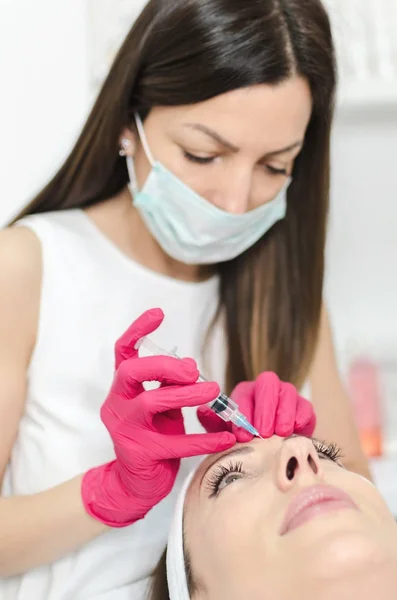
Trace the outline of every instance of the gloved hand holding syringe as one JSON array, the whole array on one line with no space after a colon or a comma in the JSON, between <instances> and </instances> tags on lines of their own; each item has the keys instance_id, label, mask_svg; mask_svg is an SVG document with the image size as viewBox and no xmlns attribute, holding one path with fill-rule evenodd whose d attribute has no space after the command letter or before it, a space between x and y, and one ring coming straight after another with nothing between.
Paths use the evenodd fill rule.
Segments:
<instances>
[{"instance_id":1,"label":"gloved hand holding syringe","mask_svg":"<svg viewBox=\"0 0 397 600\"><path fill-rule=\"evenodd\" d=\"M221 392L218 397L207 405L222 419L227 422L231 422L238 427L241 427L247 431L252 435L261 438L260 434L240 411L238 405L229 397L225 394ZM169 351L163 349L155 344L152 340L145 336L138 341L135 346L136 349L143 348L152 355L159 355L172 356L176 358L182 358L176 354L176 348ZM198 381L209 381L200 374Z\"/></svg>"}]
</instances>

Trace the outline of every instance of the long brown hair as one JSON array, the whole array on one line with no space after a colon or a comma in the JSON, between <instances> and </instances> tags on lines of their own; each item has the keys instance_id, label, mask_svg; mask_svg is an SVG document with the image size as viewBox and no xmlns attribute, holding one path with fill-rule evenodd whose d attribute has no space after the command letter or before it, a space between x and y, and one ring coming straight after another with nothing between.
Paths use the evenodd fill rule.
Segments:
<instances>
[{"instance_id":1,"label":"long brown hair","mask_svg":"<svg viewBox=\"0 0 397 600\"><path fill-rule=\"evenodd\" d=\"M147 600L169 600L169 593L167 575L167 550L165 550L162 555L154 571L150 582L147 594ZM192 597L195 592L199 592L201 589L205 589L203 583L198 580L193 573L190 555L186 548L184 539L184 563L189 596Z\"/></svg>"},{"instance_id":2,"label":"long brown hair","mask_svg":"<svg viewBox=\"0 0 397 600\"><path fill-rule=\"evenodd\" d=\"M330 132L333 113L336 78L333 43L327 14L319 0L150 0L129 33L118 54L76 145L56 175L17 218L30 214L92 205L117 194L126 186L128 178L125 162L118 154L119 135L125 126L131 126L135 109L145 118L153 106L173 106L197 103L238 88L262 84L276 84L295 74L305 77L310 85L313 101L313 110L303 149L295 164L293 182L289 188L287 218L276 225L252 248L236 259L218 266L221 282L220 309L226 314L226 332L228 343L227 390L243 379L253 379L263 370L273 370L283 379L300 385L306 377L316 345L321 307L324 264L324 252L329 195Z\"/></svg>"}]
</instances>

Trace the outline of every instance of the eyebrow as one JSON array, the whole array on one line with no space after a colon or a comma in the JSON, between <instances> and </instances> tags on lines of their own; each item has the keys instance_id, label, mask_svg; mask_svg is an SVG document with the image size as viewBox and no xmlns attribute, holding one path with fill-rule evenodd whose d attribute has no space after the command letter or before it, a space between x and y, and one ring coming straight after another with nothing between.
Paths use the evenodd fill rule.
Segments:
<instances>
[{"instance_id":1,"label":"eyebrow","mask_svg":"<svg viewBox=\"0 0 397 600\"><path fill-rule=\"evenodd\" d=\"M204 125L197 123L185 123L183 126L201 132L210 137L222 146L234 153L241 151L237 146L228 141L215 131L211 129ZM276 156L293 150L303 145L303 140L299 140L292 144L281 149L269 152L264 155L263 158L267 158Z\"/></svg>"},{"instance_id":2,"label":"eyebrow","mask_svg":"<svg viewBox=\"0 0 397 600\"><path fill-rule=\"evenodd\" d=\"M213 467L219 462L229 457L237 455L242 455L251 454L255 452L254 448L251 446L240 446L242 447L235 448L223 454L210 463L206 469L200 481L200 487L202 483L209 470Z\"/></svg>"}]
</instances>

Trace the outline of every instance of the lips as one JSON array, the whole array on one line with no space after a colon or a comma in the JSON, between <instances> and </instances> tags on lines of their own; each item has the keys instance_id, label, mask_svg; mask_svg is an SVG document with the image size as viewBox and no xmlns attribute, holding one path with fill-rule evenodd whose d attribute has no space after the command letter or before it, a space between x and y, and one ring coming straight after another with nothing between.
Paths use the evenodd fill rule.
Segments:
<instances>
[{"instance_id":1,"label":"lips","mask_svg":"<svg viewBox=\"0 0 397 600\"><path fill-rule=\"evenodd\" d=\"M332 486L324 485L316 485L304 489L292 500L288 508L280 531L280 535L284 535L317 517L333 512L341 510L359 510L357 506L349 495L341 489Z\"/></svg>"}]
</instances>

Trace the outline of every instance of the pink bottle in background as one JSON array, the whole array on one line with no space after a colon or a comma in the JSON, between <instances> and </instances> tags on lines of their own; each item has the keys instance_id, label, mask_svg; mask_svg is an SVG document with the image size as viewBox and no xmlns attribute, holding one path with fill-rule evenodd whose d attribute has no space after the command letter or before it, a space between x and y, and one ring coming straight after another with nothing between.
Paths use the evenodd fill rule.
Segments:
<instances>
[{"instance_id":1,"label":"pink bottle in background","mask_svg":"<svg viewBox=\"0 0 397 600\"><path fill-rule=\"evenodd\" d=\"M362 357L354 360L350 367L348 378L348 382L350 394L352 400L362 445L367 456L371 458L382 456L383 452L382 419L382 406L380 376L379 369L377 363L367 358Z\"/></svg>"}]
</instances>

